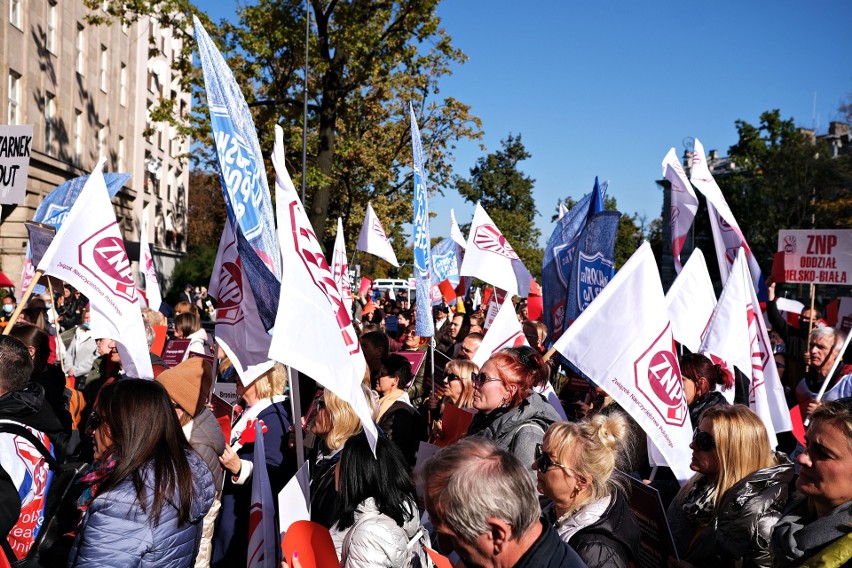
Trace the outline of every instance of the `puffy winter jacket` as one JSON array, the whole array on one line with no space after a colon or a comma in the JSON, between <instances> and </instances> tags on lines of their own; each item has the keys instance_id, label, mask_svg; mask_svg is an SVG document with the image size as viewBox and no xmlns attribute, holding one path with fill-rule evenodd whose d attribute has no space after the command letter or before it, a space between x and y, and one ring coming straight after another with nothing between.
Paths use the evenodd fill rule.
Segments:
<instances>
[{"instance_id":1,"label":"puffy winter jacket","mask_svg":"<svg viewBox=\"0 0 852 568\"><path fill-rule=\"evenodd\" d=\"M629 507L626 498L620 491L616 491L600 519L574 533L568 543L590 568L607 567L618 568L630 566L632 562L637 560L640 535L640 529L637 521Z\"/></svg>"},{"instance_id":2,"label":"puffy winter jacket","mask_svg":"<svg viewBox=\"0 0 852 568\"><path fill-rule=\"evenodd\" d=\"M68 567L105 567L128 568L133 567L186 568L193 565L201 534L201 521L211 506L214 496L212 477L206 465L194 451L190 450L186 454L192 473L192 502L190 512L190 521L182 526L177 525L178 509L169 501L163 506L158 524L154 525L148 514L141 509L131 478L126 479L116 487L94 497L86 512L68 561ZM150 512L153 501L153 468L147 465L144 469L146 492L146 510Z\"/></svg>"},{"instance_id":3,"label":"puffy winter jacket","mask_svg":"<svg viewBox=\"0 0 852 568\"><path fill-rule=\"evenodd\" d=\"M335 525L330 531L342 568L394 568L406 565L410 554L407 548L409 541L417 535L421 528L416 506L412 503L413 516L400 527L392 518L380 513L373 499L369 497L357 507L354 517L355 523L342 531ZM346 538L349 532L352 533L347 543Z\"/></svg>"}]
</instances>

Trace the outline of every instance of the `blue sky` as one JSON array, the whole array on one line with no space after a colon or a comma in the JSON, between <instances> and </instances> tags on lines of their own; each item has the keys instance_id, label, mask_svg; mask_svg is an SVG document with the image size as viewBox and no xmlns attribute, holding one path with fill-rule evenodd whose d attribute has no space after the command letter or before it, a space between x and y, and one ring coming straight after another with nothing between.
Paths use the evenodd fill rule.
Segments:
<instances>
[{"instance_id":1,"label":"blue sky","mask_svg":"<svg viewBox=\"0 0 852 568\"><path fill-rule=\"evenodd\" d=\"M611 1L607 2L444 0L438 10L444 28L470 59L441 83L441 96L452 96L468 104L483 123L484 140L457 145L455 172L466 176L481 152L480 142L493 152L509 133L519 134L532 157L520 164L523 171L536 180L534 192L543 242L552 230L550 219L559 198L580 196L591 190L595 175L610 182L608 194L616 198L621 212L644 214L649 221L659 216L663 197L654 182L661 174L660 162L672 145L681 156L685 137L699 137L707 150L718 149L723 156L736 140L735 119L756 123L761 112L775 108L802 127L814 128L814 96L819 134L827 130L829 121L841 119L838 107L852 92L852 3L847 0L716 1L704 3ZM449 207L461 223L469 222L475 208L451 190L431 201L433 236L449 236ZM234 2L219 0L214 8L205 7L214 18L232 17Z\"/></svg>"}]
</instances>

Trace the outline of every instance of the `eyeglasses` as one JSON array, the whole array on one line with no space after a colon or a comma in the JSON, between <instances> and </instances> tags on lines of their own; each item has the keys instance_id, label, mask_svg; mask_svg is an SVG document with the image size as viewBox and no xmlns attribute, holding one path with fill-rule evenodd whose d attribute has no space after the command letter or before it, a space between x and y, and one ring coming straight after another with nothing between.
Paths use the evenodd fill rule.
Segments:
<instances>
[{"instance_id":1,"label":"eyeglasses","mask_svg":"<svg viewBox=\"0 0 852 568\"><path fill-rule=\"evenodd\" d=\"M553 466L559 467L568 473L572 473L568 467L553 461L549 454L542 450L542 443L537 443L535 449L535 463L537 470L544 474Z\"/></svg>"},{"instance_id":2,"label":"eyeglasses","mask_svg":"<svg viewBox=\"0 0 852 568\"><path fill-rule=\"evenodd\" d=\"M444 375L444 381L446 382L450 382L458 380L462 380L460 376L452 373L449 373Z\"/></svg>"},{"instance_id":3,"label":"eyeglasses","mask_svg":"<svg viewBox=\"0 0 852 568\"><path fill-rule=\"evenodd\" d=\"M481 388L485 383L493 381L501 381L501 378L491 377L487 376L485 373L479 372L481 373L471 373L471 379L473 384L475 388Z\"/></svg>"},{"instance_id":4,"label":"eyeglasses","mask_svg":"<svg viewBox=\"0 0 852 568\"><path fill-rule=\"evenodd\" d=\"M96 430L102 425L103 421L100 415L96 412L92 412L88 420L85 432L87 436L92 436L95 430Z\"/></svg>"},{"instance_id":5,"label":"eyeglasses","mask_svg":"<svg viewBox=\"0 0 852 568\"><path fill-rule=\"evenodd\" d=\"M716 447L715 441L710 433L704 431L696 430L693 436L693 443L696 449L706 452L713 451Z\"/></svg>"}]
</instances>

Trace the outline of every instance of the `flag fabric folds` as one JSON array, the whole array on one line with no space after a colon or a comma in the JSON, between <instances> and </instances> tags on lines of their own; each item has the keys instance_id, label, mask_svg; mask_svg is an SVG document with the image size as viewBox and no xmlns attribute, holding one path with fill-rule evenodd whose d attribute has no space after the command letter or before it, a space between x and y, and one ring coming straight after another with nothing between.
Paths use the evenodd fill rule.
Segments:
<instances>
[{"instance_id":1,"label":"flag fabric folds","mask_svg":"<svg viewBox=\"0 0 852 568\"><path fill-rule=\"evenodd\" d=\"M477 203L465 251L465 256L460 271L460 276L473 276L515 295L526 297L529 293L532 276L502 233L479 203Z\"/></svg>"},{"instance_id":2,"label":"flag fabric folds","mask_svg":"<svg viewBox=\"0 0 852 568\"><path fill-rule=\"evenodd\" d=\"M716 297L712 282L710 278L702 251L696 247L680 273L670 287L666 295L667 312L671 322L674 339L684 345L692 352L698 352L704 332L716 305Z\"/></svg>"},{"instance_id":3,"label":"flag fabric folds","mask_svg":"<svg viewBox=\"0 0 852 568\"><path fill-rule=\"evenodd\" d=\"M368 203L365 214L364 222L361 229L355 249L363 251L383 259L398 268L399 266L393 247L372 207L371 203Z\"/></svg>"},{"instance_id":4,"label":"flag fabric folds","mask_svg":"<svg viewBox=\"0 0 852 568\"><path fill-rule=\"evenodd\" d=\"M162 297L156 268L148 240L148 222L151 204L143 209L140 237L140 244L139 265L143 272L145 281L145 292L149 308L158 311L162 302Z\"/></svg>"},{"instance_id":5,"label":"flag fabric folds","mask_svg":"<svg viewBox=\"0 0 852 568\"><path fill-rule=\"evenodd\" d=\"M505 297L494 319L483 338L479 347L472 361L481 368L493 353L502 349L529 345L523 332L522 326L515 313L511 297Z\"/></svg>"},{"instance_id":6,"label":"flag fabric folds","mask_svg":"<svg viewBox=\"0 0 852 568\"><path fill-rule=\"evenodd\" d=\"M431 312L431 276L432 272L430 250L431 243L430 236L428 204L428 196L425 183L424 159L420 134L412 106L409 106L413 157L413 178L414 182L413 225L414 277L416 281L416 312L415 326L417 335L424 337L434 337L434 324Z\"/></svg>"},{"instance_id":7,"label":"flag fabric folds","mask_svg":"<svg viewBox=\"0 0 852 568\"><path fill-rule=\"evenodd\" d=\"M450 208L450 217L451 221L450 232L450 238L464 250L466 246L466 240L459 226L455 217L454 210Z\"/></svg>"},{"instance_id":8,"label":"flag fabric folds","mask_svg":"<svg viewBox=\"0 0 852 568\"><path fill-rule=\"evenodd\" d=\"M680 255L685 244L687 235L693 223L699 204L698 200L675 153L675 149L671 148L662 162L662 174L670 183L670 219L672 242L672 253L676 272L680 273L682 266Z\"/></svg>"},{"instance_id":9,"label":"flag fabric folds","mask_svg":"<svg viewBox=\"0 0 852 568\"><path fill-rule=\"evenodd\" d=\"M350 279L344 239L342 219L339 216L337 224L337 233L332 254L332 260L331 264L332 274L338 287L339 292L349 313L352 314L352 305L353 301L352 296Z\"/></svg>"},{"instance_id":10,"label":"flag fabric folds","mask_svg":"<svg viewBox=\"0 0 852 568\"><path fill-rule=\"evenodd\" d=\"M226 222L209 283L209 294L217 299L215 331L218 345L222 348L232 363L243 385L247 386L272 367L274 363L269 356L271 337L265 330L259 316L257 307L252 289L248 282L248 275L244 269L243 257L240 256L233 227Z\"/></svg>"},{"instance_id":11,"label":"flag fabric folds","mask_svg":"<svg viewBox=\"0 0 852 568\"><path fill-rule=\"evenodd\" d=\"M193 16L196 39L204 76L212 129L220 168L220 178L229 222L233 225L240 253L244 258L243 266L249 277L248 281L253 290L261 320L267 330L273 325L276 315L281 275L281 259L276 238L274 218L263 158L251 114L240 89L225 61L197 18Z\"/></svg>"},{"instance_id":12,"label":"flag fabric folds","mask_svg":"<svg viewBox=\"0 0 852 568\"><path fill-rule=\"evenodd\" d=\"M280 302L268 356L309 376L339 397L349 403L361 420L372 448L376 447L377 431L361 387L366 369L366 363L350 317L308 218L285 167L282 129L276 125L272 161L276 174L276 203L280 243L284 265L288 275L281 283L281 295L286 301Z\"/></svg>"},{"instance_id":13,"label":"flag fabric folds","mask_svg":"<svg viewBox=\"0 0 852 568\"><path fill-rule=\"evenodd\" d=\"M615 241L621 215L618 211L601 211L592 215L580 233L572 265L570 279L568 283L568 301L566 305L566 314L567 324L570 325L610 281L614 273L614 259Z\"/></svg>"},{"instance_id":14,"label":"flag fabric folds","mask_svg":"<svg viewBox=\"0 0 852 568\"><path fill-rule=\"evenodd\" d=\"M252 469L251 503L248 521L249 540L247 554L247 566L253 568L278 568L278 532L276 526L275 508L272 489L267 470L262 421L258 419L254 424L256 434L253 451L253 463L264 465Z\"/></svg>"},{"instance_id":15,"label":"flag fabric folds","mask_svg":"<svg viewBox=\"0 0 852 568\"><path fill-rule=\"evenodd\" d=\"M432 272L431 285L434 286L439 284L445 280L449 280L454 288L460 283L459 268L459 256L463 250L450 238L444 238L431 249L430 254L432 266Z\"/></svg>"},{"instance_id":16,"label":"flag fabric folds","mask_svg":"<svg viewBox=\"0 0 852 568\"><path fill-rule=\"evenodd\" d=\"M683 391L678 361L674 350L670 323L666 314L663 292L654 257L649 244L645 241L597 297L555 343L554 347L581 373L601 387L634 418L660 450L679 480L691 478L688 448L692 438L692 427Z\"/></svg>"},{"instance_id":17,"label":"flag fabric folds","mask_svg":"<svg viewBox=\"0 0 852 568\"><path fill-rule=\"evenodd\" d=\"M90 300L92 332L97 336L115 339L125 374L132 377L154 379L144 326L130 262L101 171L106 158L101 158L39 264L38 270L67 282L83 293Z\"/></svg>"}]
</instances>

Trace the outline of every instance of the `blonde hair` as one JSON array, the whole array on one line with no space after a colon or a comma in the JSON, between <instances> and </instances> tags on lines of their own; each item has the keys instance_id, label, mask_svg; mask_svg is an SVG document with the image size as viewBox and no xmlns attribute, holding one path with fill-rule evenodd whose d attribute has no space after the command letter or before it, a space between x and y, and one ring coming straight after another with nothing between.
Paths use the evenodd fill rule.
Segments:
<instances>
[{"instance_id":1,"label":"blonde hair","mask_svg":"<svg viewBox=\"0 0 852 568\"><path fill-rule=\"evenodd\" d=\"M196 305L185 300L184 300L177 303L174 308L176 315L183 313L191 312L199 316L198 309Z\"/></svg>"},{"instance_id":2,"label":"blonde hair","mask_svg":"<svg viewBox=\"0 0 852 568\"><path fill-rule=\"evenodd\" d=\"M331 422L331 428L324 438L325 445L329 450L333 451L342 447L349 438L361 432L362 426L360 419L355 413L350 404L336 396L330 390L326 389L323 394L323 400Z\"/></svg>"},{"instance_id":3,"label":"blonde hair","mask_svg":"<svg viewBox=\"0 0 852 568\"><path fill-rule=\"evenodd\" d=\"M479 366L471 361L463 359L453 359L446 364L444 371L445 376L448 374L455 374L461 379L463 386L462 393L458 402L453 404L459 408L472 408L474 391L471 374L479 372ZM446 395L443 400L451 402Z\"/></svg>"},{"instance_id":4,"label":"blonde hair","mask_svg":"<svg viewBox=\"0 0 852 568\"><path fill-rule=\"evenodd\" d=\"M280 363L276 363L273 367L255 380L253 384L256 388L256 394L260 399L270 398L276 395L284 394L287 383L287 378L284 365Z\"/></svg>"},{"instance_id":5,"label":"blonde hair","mask_svg":"<svg viewBox=\"0 0 852 568\"><path fill-rule=\"evenodd\" d=\"M748 407L738 404L713 406L703 411L698 421L708 420L711 424L710 431L715 443L715 451L720 466L715 481L714 507L720 502L725 492L747 476L759 470L775 465L777 461L770 446L768 434L762 420ZM678 497L684 495L703 475L699 473L692 477L680 491Z\"/></svg>"},{"instance_id":6,"label":"blonde hair","mask_svg":"<svg viewBox=\"0 0 852 568\"><path fill-rule=\"evenodd\" d=\"M574 504L578 506L612 494L617 488L625 489L624 484L618 476L614 475L616 468L627 460L627 456L632 452L633 436L626 418L622 413L615 412L608 415L599 414L579 423L567 422L557 422L551 425L544 437L544 441L559 462L589 482L589 492L585 498Z\"/></svg>"}]
</instances>

